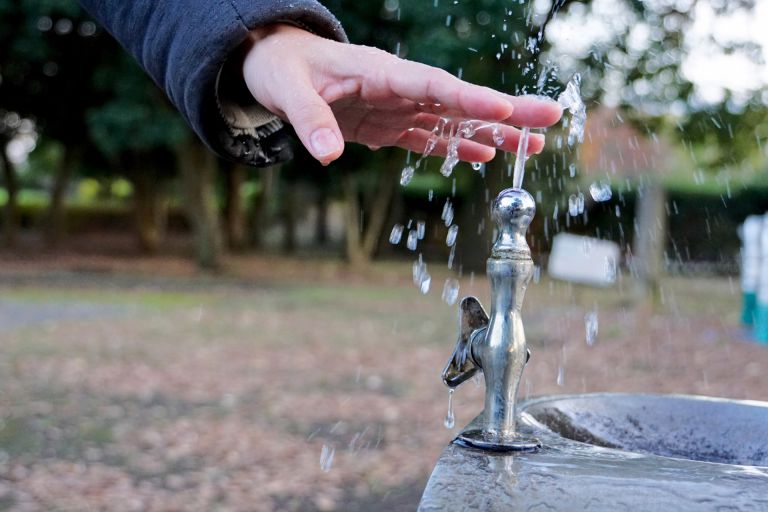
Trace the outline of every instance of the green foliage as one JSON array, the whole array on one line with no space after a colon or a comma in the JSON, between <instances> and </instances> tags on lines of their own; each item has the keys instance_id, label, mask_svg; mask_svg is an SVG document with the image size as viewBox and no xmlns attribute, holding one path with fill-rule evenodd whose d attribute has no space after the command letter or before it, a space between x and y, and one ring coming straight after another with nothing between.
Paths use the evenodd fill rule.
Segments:
<instances>
[{"instance_id":1,"label":"green foliage","mask_svg":"<svg viewBox=\"0 0 768 512\"><path fill-rule=\"evenodd\" d=\"M504 0L478 0L470 2L454 2L450 0L422 0L411 2L392 0L371 3L348 0L333 0L325 3L341 20L352 42L375 46L398 54L402 57L436 66L474 82L510 92L517 92L531 88L536 83L538 43L529 46L529 39L538 37L540 27L535 24L530 27L525 24L530 17L528 3L522 5Z\"/></svg>"},{"instance_id":2,"label":"green foliage","mask_svg":"<svg viewBox=\"0 0 768 512\"><path fill-rule=\"evenodd\" d=\"M127 152L148 152L171 148L189 137L189 131L177 112L171 108L161 92L117 43L84 12L75 0L0 0L0 109L17 112L24 117L34 118L44 138L57 141L67 149L79 147L91 172L103 172L110 167L104 160L104 156L114 162ZM98 150L103 156L96 155L94 149Z\"/></svg>"},{"instance_id":3,"label":"green foliage","mask_svg":"<svg viewBox=\"0 0 768 512\"><path fill-rule=\"evenodd\" d=\"M583 92L597 102L603 101L609 95L616 99L624 110L633 114L632 121L642 129L659 133L684 144L696 167L710 171L719 171L726 167L748 166L762 171L765 155L762 146L768 138L768 108L759 90L746 98L727 89L720 101L709 103L702 100L695 85L683 71L684 58L690 50L686 35L694 23L695 9L699 3L710 5L718 16L740 9L754 9L755 0L701 0L697 2L621 0L615 3L616 12L623 12L622 20L606 19L615 13L601 13L597 2L565 0L562 15L576 22L601 19L605 26L603 39L584 54L574 56L578 60L575 65L585 76ZM741 53L757 63L761 61L759 49L754 43L728 43L713 37L707 43L725 53ZM569 53L568 49L560 48L553 55Z\"/></svg>"},{"instance_id":4,"label":"green foliage","mask_svg":"<svg viewBox=\"0 0 768 512\"><path fill-rule=\"evenodd\" d=\"M113 64L99 68L94 74L94 83L96 90L108 96L104 104L91 106L86 115L92 141L104 154L111 158L117 158L125 151L147 152L160 148L171 148L184 142L190 135L189 129L176 111L170 106L162 93L147 77L139 67L126 53L121 51L115 58Z\"/></svg>"}]
</instances>

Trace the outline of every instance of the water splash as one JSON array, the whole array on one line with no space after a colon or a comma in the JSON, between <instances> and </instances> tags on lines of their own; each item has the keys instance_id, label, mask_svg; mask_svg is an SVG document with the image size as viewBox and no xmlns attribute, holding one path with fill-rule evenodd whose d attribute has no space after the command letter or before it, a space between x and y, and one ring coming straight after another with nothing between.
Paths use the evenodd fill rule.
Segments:
<instances>
[{"instance_id":1,"label":"water splash","mask_svg":"<svg viewBox=\"0 0 768 512\"><path fill-rule=\"evenodd\" d=\"M335 454L335 447L327 444L323 444L321 451L320 458L320 468L322 471L327 473L331 470Z\"/></svg>"},{"instance_id":2,"label":"water splash","mask_svg":"<svg viewBox=\"0 0 768 512\"><path fill-rule=\"evenodd\" d=\"M448 394L448 410L443 422L446 429L453 429L455 425L455 417L453 407L453 397L455 389L449 387Z\"/></svg>"},{"instance_id":3,"label":"water splash","mask_svg":"<svg viewBox=\"0 0 768 512\"><path fill-rule=\"evenodd\" d=\"M584 138L584 132L586 121L586 107L581 97L580 89L581 83L581 77L577 72L568 83L565 90L561 93L557 100L558 103L571 114L569 122L568 146L572 146L576 143L582 143Z\"/></svg>"},{"instance_id":4,"label":"water splash","mask_svg":"<svg viewBox=\"0 0 768 512\"><path fill-rule=\"evenodd\" d=\"M451 135L448 142L447 155L440 169L440 172L443 176L448 177L452 174L454 169L459 162L458 151L460 140L460 135L457 133Z\"/></svg>"},{"instance_id":5,"label":"water splash","mask_svg":"<svg viewBox=\"0 0 768 512\"><path fill-rule=\"evenodd\" d=\"M478 128L476 121L467 120L469 121L462 121L458 126L456 136L468 139L474 137Z\"/></svg>"},{"instance_id":6,"label":"water splash","mask_svg":"<svg viewBox=\"0 0 768 512\"><path fill-rule=\"evenodd\" d=\"M492 137L493 141L496 146L500 146L504 144L505 138L503 133L499 124L492 124Z\"/></svg>"},{"instance_id":7,"label":"water splash","mask_svg":"<svg viewBox=\"0 0 768 512\"><path fill-rule=\"evenodd\" d=\"M588 346L593 346L596 341L599 326L598 321L598 316L597 311L594 310L587 313L584 318L586 338L586 342Z\"/></svg>"}]
</instances>

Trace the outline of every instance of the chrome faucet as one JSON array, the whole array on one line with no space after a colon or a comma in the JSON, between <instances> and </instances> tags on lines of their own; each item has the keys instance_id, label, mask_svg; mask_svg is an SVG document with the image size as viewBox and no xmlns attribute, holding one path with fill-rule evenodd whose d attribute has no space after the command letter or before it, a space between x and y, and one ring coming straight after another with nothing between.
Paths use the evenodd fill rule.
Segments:
<instances>
[{"instance_id":1,"label":"chrome faucet","mask_svg":"<svg viewBox=\"0 0 768 512\"><path fill-rule=\"evenodd\" d=\"M521 316L521 309L526 289L533 273L533 263L525 234L535 214L535 203L530 193L518 188L511 188L502 191L495 199L491 208L491 214L498 227L498 236L493 246L491 256L487 261L487 272L491 288L491 309L489 317L476 297L466 297L461 301L459 311L460 332L454 352L442 374L444 383L451 388L456 387L479 371L483 372L485 379L485 408L457 437L457 442L477 448L498 451L536 451L541 445L539 440L516 431L515 405L518 388L523 370L530 356L526 343Z\"/></svg>"}]
</instances>

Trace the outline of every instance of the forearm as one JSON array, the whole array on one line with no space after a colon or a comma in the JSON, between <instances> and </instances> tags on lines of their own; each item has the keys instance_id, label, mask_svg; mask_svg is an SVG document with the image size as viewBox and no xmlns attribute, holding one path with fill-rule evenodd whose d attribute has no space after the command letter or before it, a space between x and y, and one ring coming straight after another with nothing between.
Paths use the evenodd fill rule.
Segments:
<instances>
[{"instance_id":1,"label":"forearm","mask_svg":"<svg viewBox=\"0 0 768 512\"><path fill-rule=\"evenodd\" d=\"M270 135L280 127L279 123L258 108L250 97L240 94L240 76L229 74L220 101L217 97L217 82L225 62L247 38L251 29L277 22L292 23L331 39L346 40L338 21L315 0L276 1L272 0L222 0L215 2L208 0L80 0L83 5L137 60L159 86L164 89L170 99L204 142L218 153L257 165L269 163L258 161L260 138ZM266 128L259 132L254 123ZM222 116L222 103L226 111Z\"/></svg>"}]
</instances>

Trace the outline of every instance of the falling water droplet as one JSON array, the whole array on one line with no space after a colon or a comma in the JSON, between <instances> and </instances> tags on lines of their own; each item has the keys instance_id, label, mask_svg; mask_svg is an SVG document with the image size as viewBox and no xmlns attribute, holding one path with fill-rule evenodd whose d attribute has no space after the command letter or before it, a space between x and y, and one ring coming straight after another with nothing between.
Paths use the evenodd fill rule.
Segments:
<instances>
[{"instance_id":1,"label":"falling water droplet","mask_svg":"<svg viewBox=\"0 0 768 512\"><path fill-rule=\"evenodd\" d=\"M612 191L609 183L605 181L598 182L594 182L590 185L589 189L591 197L597 202L604 202L610 200L612 196Z\"/></svg>"},{"instance_id":2,"label":"falling water droplet","mask_svg":"<svg viewBox=\"0 0 768 512\"><path fill-rule=\"evenodd\" d=\"M447 278L445 282L442 294L442 300L448 304L448 305L452 305L456 303L458 298L460 285L458 280L454 278Z\"/></svg>"},{"instance_id":3,"label":"falling water droplet","mask_svg":"<svg viewBox=\"0 0 768 512\"><path fill-rule=\"evenodd\" d=\"M412 270L414 283L422 294L427 294L429 291L431 283L431 276L427 269L427 265L423 261L421 254L420 254L418 259L414 262Z\"/></svg>"},{"instance_id":4,"label":"falling water droplet","mask_svg":"<svg viewBox=\"0 0 768 512\"><path fill-rule=\"evenodd\" d=\"M414 176L415 170L414 166L406 166L402 171L400 181L401 186L405 186L409 184Z\"/></svg>"},{"instance_id":5,"label":"falling water droplet","mask_svg":"<svg viewBox=\"0 0 768 512\"><path fill-rule=\"evenodd\" d=\"M455 245L451 247L451 248L448 259L447 266L448 269L452 269L455 256L455 249L456 249Z\"/></svg>"},{"instance_id":6,"label":"falling water droplet","mask_svg":"<svg viewBox=\"0 0 768 512\"><path fill-rule=\"evenodd\" d=\"M320 467L322 471L328 473L331 469L332 465L335 454L335 447L325 444L324 443L321 450L320 461Z\"/></svg>"},{"instance_id":7,"label":"falling water droplet","mask_svg":"<svg viewBox=\"0 0 768 512\"><path fill-rule=\"evenodd\" d=\"M534 284L538 284L540 282L541 276L541 267L537 265L535 265L533 269L533 275L532 279L534 283Z\"/></svg>"},{"instance_id":8,"label":"falling water droplet","mask_svg":"<svg viewBox=\"0 0 768 512\"><path fill-rule=\"evenodd\" d=\"M401 224L395 224L392 229L389 239L389 242L394 245L398 245L401 240L404 229L404 226Z\"/></svg>"},{"instance_id":9,"label":"falling water droplet","mask_svg":"<svg viewBox=\"0 0 768 512\"><path fill-rule=\"evenodd\" d=\"M610 283L614 283L616 281L617 273L617 262L613 257L607 256L605 259L605 280Z\"/></svg>"},{"instance_id":10,"label":"falling water droplet","mask_svg":"<svg viewBox=\"0 0 768 512\"><path fill-rule=\"evenodd\" d=\"M411 229L408 234L406 245L409 250L414 251L416 250L417 246L418 239L418 235L416 230Z\"/></svg>"},{"instance_id":11,"label":"falling water droplet","mask_svg":"<svg viewBox=\"0 0 768 512\"><path fill-rule=\"evenodd\" d=\"M594 310L587 313L584 318L585 323L586 339L587 345L591 346L595 343L598 332L598 316L597 311Z\"/></svg>"},{"instance_id":12,"label":"falling water droplet","mask_svg":"<svg viewBox=\"0 0 768 512\"><path fill-rule=\"evenodd\" d=\"M449 387L448 394L448 410L443 423L446 429L453 429L455 424L455 418L453 408L453 401L454 389Z\"/></svg>"},{"instance_id":13,"label":"falling water droplet","mask_svg":"<svg viewBox=\"0 0 768 512\"><path fill-rule=\"evenodd\" d=\"M423 240L425 235L426 224L425 221L417 221L417 236L419 240Z\"/></svg>"},{"instance_id":14,"label":"falling water droplet","mask_svg":"<svg viewBox=\"0 0 768 512\"><path fill-rule=\"evenodd\" d=\"M472 169L476 171L480 171L482 168L483 164L480 162L473 162L472 164L471 162Z\"/></svg>"},{"instance_id":15,"label":"falling water droplet","mask_svg":"<svg viewBox=\"0 0 768 512\"><path fill-rule=\"evenodd\" d=\"M577 196L577 208L578 214L582 214L584 213L585 205L585 198L583 193L579 192Z\"/></svg>"},{"instance_id":16,"label":"falling water droplet","mask_svg":"<svg viewBox=\"0 0 768 512\"><path fill-rule=\"evenodd\" d=\"M563 366L559 366L558 368L558 372L556 380L556 384L561 387L564 386L565 376L565 370Z\"/></svg>"},{"instance_id":17,"label":"falling water droplet","mask_svg":"<svg viewBox=\"0 0 768 512\"><path fill-rule=\"evenodd\" d=\"M574 217L579 214L578 209L578 198L575 194L569 195L568 206L569 215Z\"/></svg>"},{"instance_id":18,"label":"falling water droplet","mask_svg":"<svg viewBox=\"0 0 768 512\"><path fill-rule=\"evenodd\" d=\"M424 295L426 295L429 291L431 283L431 277L429 273L425 272L422 277L422 279L420 287L420 292Z\"/></svg>"},{"instance_id":19,"label":"falling water droplet","mask_svg":"<svg viewBox=\"0 0 768 512\"><path fill-rule=\"evenodd\" d=\"M449 199L446 199L446 203L445 203L442 211L441 218L444 222L446 227L451 226L454 216L454 211Z\"/></svg>"},{"instance_id":20,"label":"falling water droplet","mask_svg":"<svg viewBox=\"0 0 768 512\"><path fill-rule=\"evenodd\" d=\"M571 163L569 166L569 174L571 178L575 177L576 175L577 168L575 163Z\"/></svg>"},{"instance_id":21,"label":"falling water droplet","mask_svg":"<svg viewBox=\"0 0 768 512\"><path fill-rule=\"evenodd\" d=\"M454 246L457 238L459 227L455 224L450 226L446 238L446 246L450 247Z\"/></svg>"}]
</instances>

